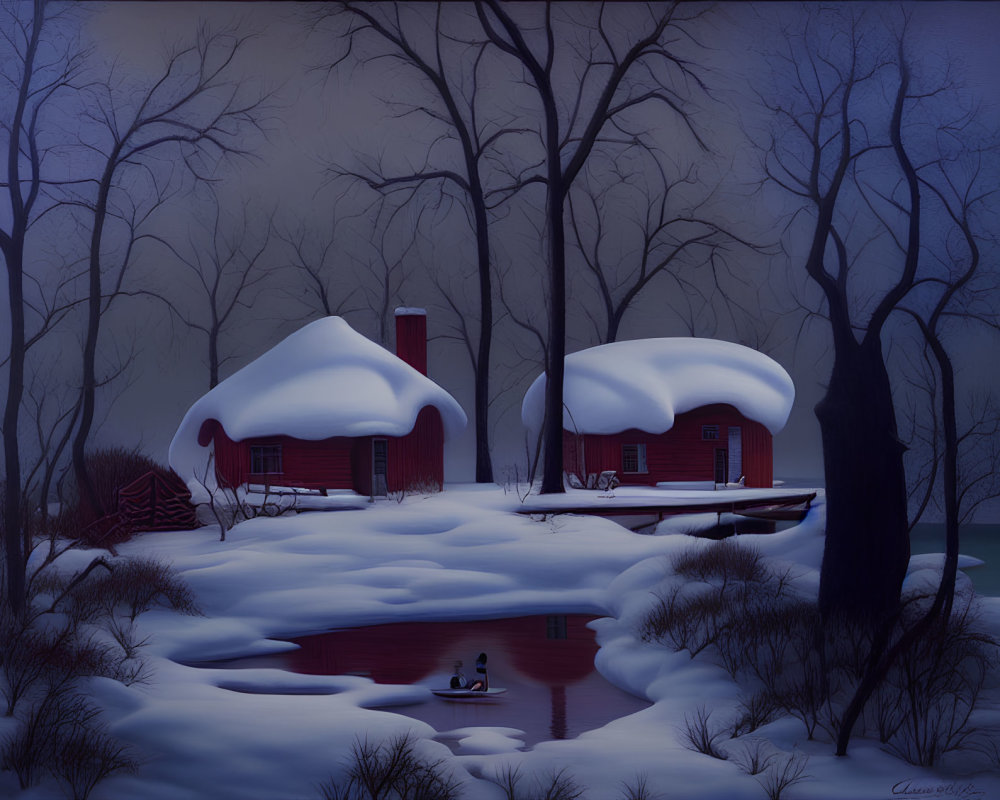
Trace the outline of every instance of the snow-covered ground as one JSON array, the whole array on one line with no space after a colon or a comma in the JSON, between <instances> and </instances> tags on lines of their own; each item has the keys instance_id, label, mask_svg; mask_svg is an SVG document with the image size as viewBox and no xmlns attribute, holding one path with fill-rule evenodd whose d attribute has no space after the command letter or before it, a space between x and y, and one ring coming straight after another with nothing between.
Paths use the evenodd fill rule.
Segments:
<instances>
[{"instance_id":1,"label":"snow-covered ground","mask_svg":"<svg viewBox=\"0 0 1000 800\"><path fill-rule=\"evenodd\" d=\"M702 704L724 718L735 710L739 692L728 676L710 662L639 641L636 631L675 552L714 543L670 533L677 522L664 522L656 536L634 534L606 519L581 516L529 516L510 513L518 498L496 487L451 486L440 495L381 501L366 509L309 513L240 523L220 543L217 529L144 534L120 548L123 555L155 556L172 563L196 592L204 617L154 610L139 619L153 676L148 683L128 687L100 679L93 686L116 736L136 746L144 761L137 775L115 777L97 787L96 800L294 800L318 797L316 784L338 773L356 738L366 735L373 740L412 730L423 752L452 764L464 781L465 799L502 800L500 788L478 777L518 764L528 776L565 768L591 800L617 800L624 784L642 775L656 798L765 798L763 787L732 764L686 750L679 738L685 716ZM468 730L456 753L433 739L435 730L398 712L401 704L433 700L426 686L378 685L360 677L295 675L271 669L231 670L197 668L180 663L275 651L273 638L384 622L471 619L578 612L597 615L598 669L610 682L652 702L651 707L570 740L545 742L524 753L508 730ZM808 754L808 780L789 789L785 799L902 797L1000 796L1000 774L963 774L961 757L935 771L913 767L882 752L876 742L857 740L847 758L834 758L830 742L808 741L801 723L784 718L747 738L764 736L785 752ZM802 524L781 533L738 537L792 569L800 589L817 589L824 509L821 495ZM88 564L93 552L72 551L63 556L65 569ZM984 601L990 626L1000 632L1000 598ZM59 796L51 783L15 796L32 800ZM0 796L15 795L11 773L0 773ZM935 560L923 558L912 581L932 575ZM308 691L312 694L266 694L266 689ZM232 691L235 680L254 693Z\"/></svg>"}]
</instances>

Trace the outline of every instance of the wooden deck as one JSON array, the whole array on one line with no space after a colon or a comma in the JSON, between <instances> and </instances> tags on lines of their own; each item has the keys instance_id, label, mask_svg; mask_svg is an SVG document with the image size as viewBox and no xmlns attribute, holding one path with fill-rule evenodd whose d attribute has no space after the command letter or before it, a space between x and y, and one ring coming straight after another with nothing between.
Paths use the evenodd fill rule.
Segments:
<instances>
[{"instance_id":1,"label":"wooden deck","mask_svg":"<svg viewBox=\"0 0 1000 800\"><path fill-rule=\"evenodd\" d=\"M517 509L518 513L532 515L582 514L606 517L629 516L654 516L660 522L666 517L686 514L709 513L723 514L728 513L770 520L800 520L805 517L817 493L813 492L768 493L759 497L732 499L708 497L704 499L678 498L665 497L661 502L646 496L640 498L606 497L609 502L603 504L599 502L601 495L596 493L594 503L578 504L559 502L546 503L543 497L534 498ZM724 492L712 493L707 491L705 495L718 494L724 496Z\"/></svg>"}]
</instances>

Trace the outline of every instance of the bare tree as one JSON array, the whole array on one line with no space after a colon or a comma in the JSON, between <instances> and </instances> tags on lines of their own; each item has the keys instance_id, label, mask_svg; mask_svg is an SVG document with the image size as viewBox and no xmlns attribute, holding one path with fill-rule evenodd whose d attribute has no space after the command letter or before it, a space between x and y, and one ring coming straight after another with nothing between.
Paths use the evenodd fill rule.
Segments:
<instances>
[{"instance_id":1,"label":"bare tree","mask_svg":"<svg viewBox=\"0 0 1000 800\"><path fill-rule=\"evenodd\" d=\"M94 424L98 380L97 359L102 317L108 306L103 282L110 237L108 223L116 206L126 205L130 192L148 190L148 183L158 185L163 179L156 158L172 157L186 166L195 177L204 177L216 159L249 154L240 137L248 129L259 127L263 95L250 91L236 75L233 64L249 38L230 30L215 32L203 27L192 42L169 51L162 70L139 88L110 80L91 88L88 121L101 135L86 143L102 165L90 206L93 213L89 251L87 320L84 339L81 414L72 445L73 468L81 498L96 517L103 513L85 469L85 448ZM129 264L129 246L118 262L123 265Z\"/></svg>"},{"instance_id":2,"label":"bare tree","mask_svg":"<svg viewBox=\"0 0 1000 800\"><path fill-rule=\"evenodd\" d=\"M337 230L340 220L334 219L325 227L313 222L307 225L301 224L293 229L276 231L276 236L284 245L288 254L286 265L301 276L302 286L288 291L290 297L306 306L308 315L318 313L324 316L341 315L350 309L345 308L358 291L358 286L346 292L342 285L344 277L343 263L346 259L336 249L339 241Z\"/></svg>"},{"instance_id":3,"label":"bare tree","mask_svg":"<svg viewBox=\"0 0 1000 800\"><path fill-rule=\"evenodd\" d=\"M367 309L374 318L379 343L385 347L389 346L394 307L400 303L405 289L415 273L417 246L421 212L411 215L411 207L407 198L378 194L363 242L357 249L353 248L350 256L357 270L357 276Z\"/></svg>"},{"instance_id":4,"label":"bare tree","mask_svg":"<svg viewBox=\"0 0 1000 800\"><path fill-rule=\"evenodd\" d=\"M996 227L998 207L994 177L1000 162L994 136L985 134L973 112L959 109L957 116L938 119L939 130L948 131L938 154L922 152L916 168L926 216L937 218L939 240L925 243L922 248L925 266L918 284L898 309L916 324L925 344L928 362L938 371L933 395L940 405L930 411L939 422L933 426L934 453L941 461L928 481L929 492L939 483L945 526L945 560L938 588L928 610L889 647L884 632L878 637L864 677L843 717L838 735L837 754L845 755L853 728L867 701L898 658L936 624L947 626L952 613L956 588L961 526L983 500L997 496L1000 486L996 474L1000 419L989 401L981 406L964 433L959 430L958 387L949 339L970 325L984 325L1000 333L1000 317L995 300L1000 291L997 269L983 259L983 248L997 253ZM934 93L919 93L925 100ZM901 46L900 59L906 56Z\"/></svg>"},{"instance_id":5,"label":"bare tree","mask_svg":"<svg viewBox=\"0 0 1000 800\"><path fill-rule=\"evenodd\" d=\"M648 148L637 148L637 159L609 158L599 171L590 168L567 195L569 222L576 251L597 290L604 318L598 322L600 343L616 342L624 316L656 281L669 282L673 291L659 293L667 298L680 298L688 308L674 309L693 325L697 316L714 317L718 303L733 317L752 317L737 301L735 292L722 290L723 282L747 282L746 278L730 267L731 250L738 249L745 255L764 249L734 232L733 227L718 219L710 207L716 190L706 185L693 163L683 170L668 164L665 155ZM688 313L696 307L701 314Z\"/></svg>"},{"instance_id":6,"label":"bare tree","mask_svg":"<svg viewBox=\"0 0 1000 800\"><path fill-rule=\"evenodd\" d=\"M637 144L642 132L628 114L641 106L659 104L677 116L699 144L703 144L691 124L687 94L691 86L704 87L670 33L680 31L689 18L673 3L628 10L629 19L619 18L615 5L574 6L566 12L555 3L545 3L538 18L538 5L516 11L496 0L477 0L476 9L487 39L523 71L525 84L532 86L538 98L545 172L524 179L546 186L547 257L550 280L549 353L546 374L543 493L564 492L562 472L562 420L566 323L566 239L564 211L568 194L598 141L615 142L623 149ZM580 33L574 45L559 46L566 28Z\"/></svg>"},{"instance_id":7,"label":"bare tree","mask_svg":"<svg viewBox=\"0 0 1000 800\"><path fill-rule=\"evenodd\" d=\"M0 66L4 85L0 92L0 133L4 138L3 177L1 183L10 215L5 227L0 229L0 247L6 268L10 347L7 362L7 388L3 411L4 482L2 516L4 548L4 576L7 601L16 613L22 613L25 603L25 558L22 531L24 521L22 459L19 432L21 408L24 396L26 354L31 343L46 327L46 319L34 333L28 330L29 303L24 282L31 279L27 258L29 230L45 208L45 200L42 192L53 149L59 142L50 134L59 127L48 112L56 105L53 101L72 88L81 73L83 57L71 39L60 34L45 0L37 0L32 4L11 2L0 5L0 34L4 59Z\"/></svg>"},{"instance_id":8,"label":"bare tree","mask_svg":"<svg viewBox=\"0 0 1000 800\"><path fill-rule=\"evenodd\" d=\"M906 483L891 382L883 354L889 319L918 279L922 211L919 178L903 139L914 108L909 60L863 26L856 9L810 9L802 31L785 31L785 45L773 68L782 77L772 99L764 101L776 119L777 131L763 146L767 177L802 204L789 229L809 240L800 265L820 292L833 341L834 364L825 395L815 409L822 435L827 502L827 532L821 574L821 611L879 620L895 611L909 556ZM886 198L883 218L870 226L866 199ZM898 245L894 253L883 253L886 239ZM872 97L885 93L889 102L872 102ZM879 267L889 260L893 268L875 270Z\"/></svg>"},{"instance_id":9,"label":"bare tree","mask_svg":"<svg viewBox=\"0 0 1000 800\"><path fill-rule=\"evenodd\" d=\"M336 10L324 10L324 16L336 14L347 18L348 54L353 54L356 42L373 38L383 49L363 61L388 58L414 71L428 94L428 102L400 104L399 117L421 116L447 131L428 145L425 163L416 169L384 169L380 163L370 163L364 171L337 169L340 174L352 174L379 191L390 192L422 185L438 185L442 193L453 192L459 196L475 236L478 291L477 331L473 332L465 319L462 335L473 348L470 359L475 385L476 482L493 482L488 433L491 359L494 320L489 213L484 165L504 137L525 131L503 125L497 109L484 108L482 85L487 44L469 37L468 10L460 6L438 3L430 16L422 6L402 3L369 4L344 2L336 4ZM449 145L457 147L457 154L444 152ZM346 54L333 63L331 69L346 60Z\"/></svg>"},{"instance_id":10,"label":"bare tree","mask_svg":"<svg viewBox=\"0 0 1000 800\"><path fill-rule=\"evenodd\" d=\"M196 235L193 228L183 251L161 236L154 237L170 250L193 280L197 293L198 303L189 296L183 301L168 301L171 310L188 328L205 336L209 389L214 388L220 381L220 369L233 355L223 355L221 340L232 325L236 310L253 306L262 284L274 272L274 267L265 261L273 232L273 219L260 220L253 214L248 201L243 201L239 214L225 214L215 190L210 188L208 207L200 232Z\"/></svg>"}]
</instances>

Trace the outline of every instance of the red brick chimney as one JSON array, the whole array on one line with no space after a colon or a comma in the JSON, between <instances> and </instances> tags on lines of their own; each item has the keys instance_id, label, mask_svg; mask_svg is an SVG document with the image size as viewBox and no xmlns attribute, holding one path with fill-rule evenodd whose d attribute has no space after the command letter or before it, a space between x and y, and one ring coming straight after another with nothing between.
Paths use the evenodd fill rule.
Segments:
<instances>
[{"instance_id":1,"label":"red brick chimney","mask_svg":"<svg viewBox=\"0 0 1000 800\"><path fill-rule=\"evenodd\" d=\"M426 309L401 307L395 309L396 333L396 352L397 356L424 375L427 375L427 342Z\"/></svg>"}]
</instances>

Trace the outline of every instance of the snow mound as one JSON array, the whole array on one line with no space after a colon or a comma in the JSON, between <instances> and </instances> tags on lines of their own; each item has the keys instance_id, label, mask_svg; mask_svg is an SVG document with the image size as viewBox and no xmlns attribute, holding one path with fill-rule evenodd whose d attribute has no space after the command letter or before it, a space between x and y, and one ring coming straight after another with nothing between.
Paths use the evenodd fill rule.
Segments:
<instances>
[{"instance_id":1,"label":"snow mound","mask_svg":"<svg viewBox=\"0 0 1000 800\"><path fill-rule=\"evenodd\" d=\"M788 373L774 360L751 348L720 340L696 338L659 338L609 343L571 354L565 360L564 404L563 428L589 434L612 434L635 428L658 435L672 428L675 416L707 404L730 404L747 417L761 423L774 435L785 426L794 398L794 386ZM544 418L545 373L531 384L522 403L522 421L529 430L537 434Z\"/></svg>"},{"instance_id":2,"label":"snow mound","mask_svg":"<svg viewBox=\"0 0 1000 800\"><path fill-rule=\"evenodd\" d=\"M940 571L944 569L946 554L942 553L933 553L929 554L920 554L912 556L909 561L908 572L914 572L924 569L930 569ZM983 566L986 562L981 559L971 556L960 554L958 557L958 569L965 569Z\"/></svg>"},{"instance_id":3,"label":"snow mound","mask_svg":"<svg viewBox=\"0 0 1000 800\"><path fill-rule=\"evenodd\" d=\"M523 736L523 731L515 728L503 727L468 727L446 732L438 735L437 739L453 739L457 741L463 755L472 754L500 754L514 752L524 748L524 740L517 737Z\"/></svg>"},{"instance_id":4,"label":"snow mound","mask_svg":"<svg viewBox=\"0 0 1000 800\"><path fill-rule=\"evenodd\" d=\"M433 406L440 412L446 438L462 432L468 419L461 407L448 392L390 352L352 329L343 318L332 316L312 322L291 335L221 383L195 402L185 415L171 443L168 458L171 468L192 486L192 475L204 473L208 448L198 445L198 435L205 420L217 420L231 439L238 441L257 436L284 435L306 440L319 440L337 436L401 436L410 432L422 407Z\"/></svg>"}]
</instances>

